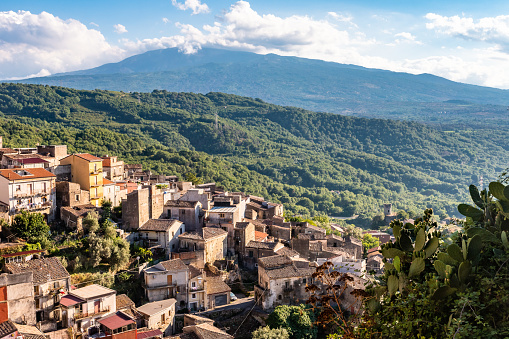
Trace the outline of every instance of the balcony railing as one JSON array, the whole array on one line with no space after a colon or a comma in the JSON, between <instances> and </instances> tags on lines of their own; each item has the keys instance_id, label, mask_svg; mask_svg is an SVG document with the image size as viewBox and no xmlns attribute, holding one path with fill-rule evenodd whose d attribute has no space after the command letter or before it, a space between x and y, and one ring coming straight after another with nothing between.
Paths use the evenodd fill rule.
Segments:
<instances>
[{"instance_id":1,"label":"balcony railing","mask_svg":"<svg viewBox=\"0 0 509 339\"><path fill-rule=\"evenodd\" d=\"M97 170L92 170L90 171L90 175L94 175L99 174L103 172L101 168L99 171L99 169Z\"/></svg>"},{"instance_id":2,"label":"balcony railing","mask_svg":"<svg viewBox=\"0 0 509 339\"><path fill-rule=\"evenodd\" d=\"M76 312L74 315L74 319L76 319L77 320L104 314L110 312L110 306L100 309L100 311L96 312L86 312L88 313L80 312Z\"/></svg>"},{"instance_id":3,"label":"balcony railing","mask_svg":"<svg viewBox=\"0 0 509 339\"><path fill-rule=\"evenodd\" d=\"M17 206L15 209L15 213L19 213L24 210L30 211L43 210L50 208L52 205L52 203L50 202L46 202L42 203L38 203L40 204L33 203L35 204L30 204L23 206Z\"/></svg>"},{"instance_id":4,"label":"balcony railing","mask_svg":"<svg viewBox=\"0 0 509 339\"><path fill-rule=\"evenodd\" d=\"M25 197L41 195L49 195L51 194L51 190L47 189L48 190L33 190L28 192L24 191L18 191L14 192L14 197Z\"/></svg>"}]
</instances>

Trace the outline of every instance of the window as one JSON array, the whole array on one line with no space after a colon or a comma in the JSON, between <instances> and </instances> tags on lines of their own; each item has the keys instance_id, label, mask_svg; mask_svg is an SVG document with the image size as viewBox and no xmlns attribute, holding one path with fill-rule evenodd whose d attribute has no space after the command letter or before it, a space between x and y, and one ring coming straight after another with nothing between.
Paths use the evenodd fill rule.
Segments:
<instances>
[{"instance_id":1,"label":"window","mask_svg":"<svg viewBox=\"0 0 509 339\"><path fill-rule=\"evenodd\" d=\"M181 227L180 229L180 234L184 233L183 232L183 229Z\"/></svg>"},{"instance_id":2,"label":"window","mask_svg":"<svg viewBox=\"0 0 509 339\"><path fill-rule=\"evenodd\" d=\"M249 251L249 256L251 259L254 255L253 251Z\"/></svg>"},{"instance_id":3,"label":"window","mask_svg":"<svg viewBox=\"0 0 509 339\"><path fill-rule=\"evenodd\" d=\"M283 296L279 295L278 298L280 300L283 298L281 297Z\"/></svg>"},{"instance_id":4,"label":"window","mask_svg":"<svg viewBox=\"0 0 509 339\"><path fill-rule=\"evenodd\" d=\"M21 191L21 185L16 185L16 191Z\"/></svg>"},{"instance_id":5,"label":"window","mask_svg":"<svg viewBox=\"0 0 509 339\"><path fill-rule=\"evenodd\" d=\"M219 216L221 218L225 218L225 214L224 213L220 213Z\"/></svg>"},{"instance_id":6,"label":"window","mask_svg":"<svg viewBox=\"0 0 509 339\"><path fill-rule=\"evenodd\" d=\"M285 283L285 288L289 289L287 288L289 288L289 283L287 280Z\"/></svg>"},{"instance_id":7,"label":"window","mask_svg":"<svg viewBox=\"0 0 509 339\"><path fill-rule=\"evenodd\" d=\"M80 201L80 194L76 194L75 197L75 201Z\"/></svg>"},{"instance_id":8,"label":"window","mask_svg":"<svg viewBox=\"0 0 509 339\"><path fill-rule=\"evenodd\" d=\"M175 235L175 232L172 232L172 239Z\"/></svg>"},{"instance_id":9,"label":"window","mask_svg":"<svg viewBox=\"0 0 509 339\"><path fill-rule=\"evenodd\" d=\"M183 212L180 214L185 215L185 210L180 211Z\"/></svg>"},{"instance_id":10,"label":"window","mask_svg":"<svg viewBox=\"0 0 509 339\"><path fill-rule=\"evenodd\" d=\"M60 287L60 283L59 282L55 282L54 284L54 288L59 288Z\"/></svg>"},{"instance_id":11,"label":"window","mask_svg":"<svg viewBox=\"0 0 509 339\"><path fill-rule=\"evenodd\" d=\"M192 282L191 286L194 287L196 287L196 283L194 282Z\"/></svg>"},{"instance_id":12,"label":"window","mask_svg":"<svg viewBox=\"0 0 509 339\"><path fill-rule=\"evenodd\" d=\"M196 299L196 294L194 292L192 295L193 300L195 297Z\"/></svg>"},{"instance_id":13,"label":"window","mask_svg":"<svg viewBox=\"0 0 509 339\"><path fill-rule=\"evenodd\" d=\"M303 278L302 282L305 283L306 283L306 278Z\"/></svg>"}]
</instances>

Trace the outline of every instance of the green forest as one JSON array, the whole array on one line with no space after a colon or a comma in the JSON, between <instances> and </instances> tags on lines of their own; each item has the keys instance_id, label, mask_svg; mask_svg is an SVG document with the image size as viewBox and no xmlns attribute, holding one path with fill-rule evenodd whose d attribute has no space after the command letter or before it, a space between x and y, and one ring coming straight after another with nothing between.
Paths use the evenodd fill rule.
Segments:
<instances>
[{"instance_id":1,"label":"green forest","mask_svg":"<svg viewBox=\"0 0 509 339\"><path fill-rule=\"evenodd\" d=\"M288 214L343 216L359 215L367 219L380 214L384 203L392 203L397 210L416 211L431 207L441 216L457 214L456 206L468 198L467 186L483 175L486 181L493 179L507 167L509 151L481 133L448 130L442 131L419 123L380 119L371 119L316 112L270 104L258 99L219 93L198 94L155 91L148 93L129 93L98 90L88 91L58 87L2 83L0 87L0 133L4 138L4 147L25 147L40 144L67 144L70 152L89 152L96 155L117 155L127 163L142 163L144 168L160 174L177 175L182 179L191 173L205 182L214 181L228 190L245 192L283 203Z\"/></svg>"}]
</instances>

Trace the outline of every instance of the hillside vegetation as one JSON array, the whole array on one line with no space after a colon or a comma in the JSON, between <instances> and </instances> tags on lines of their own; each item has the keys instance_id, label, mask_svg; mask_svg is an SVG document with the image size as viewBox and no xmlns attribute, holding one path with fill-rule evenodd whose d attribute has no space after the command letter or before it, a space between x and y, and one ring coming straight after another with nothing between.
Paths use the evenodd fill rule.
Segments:
<instances>
[{"instance_id":1,"label":"hillside vegetation","mask_svg":"<svg viewBox=\"0 0 509 339\"><path fill-rule=\"evenodd\" d=\"M114 153L129 163L140 163L158 173L184 175L192 173L206 181L215 181L229 190L240 190L283 203L290 214L326 214L336 216L350 216L354 214L370 217L381 212L381 203L393 203L397 209L416 211L430 206L443 215L455 213L457 203L466 200L466 187L477 180L477 174L483 174L486 179L493 178L505 168L509 159L508 150L496 145L482 134L450 131L442 132L418 123L349 117L335 114L317 113L293 107L284 107L266 103L261 100L220 93L199 94L156 91L149 93L128 93L97 90L84 91L60 87L14 84L0 84L0 132L7 146L26 146L38 144L68 144L71 151L84 151L99 155ZM216 129L215 112L219 116Z\"/></svg>"}]
</instances>

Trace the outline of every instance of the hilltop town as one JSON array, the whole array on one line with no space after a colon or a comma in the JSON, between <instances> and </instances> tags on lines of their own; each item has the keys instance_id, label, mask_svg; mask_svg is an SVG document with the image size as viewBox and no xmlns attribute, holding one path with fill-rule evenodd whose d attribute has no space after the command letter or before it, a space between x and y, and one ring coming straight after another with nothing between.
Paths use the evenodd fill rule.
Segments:
<instances>
[{"instance_id":1,"label":"hilltop town","mask_svg":"<svg viewBox=\"0 0 509 339\"><path fill-rule=\"evenodd\" d=\"M66 145L39 146L32 148L4 148L0 140L1 167L0 172L0 200L1 216L4 220L1 247L3 266L0 285L2 292L0 320L3 335L32 336L55 338L119 337L133 339L168 338L231 338L236 334L245 333L263 324L263 318L278 305L296 305L305 303L309 296L306 287L317 267L327 261L342 273L349 273L361 286L366 280L366 254L359 239L340 235L341 228L336 226L334 234L304 221L285 221L283 205L243 192L227 192L214 183L194 184L190 181L179 181L178 177L153 174L141 164L126 164L115 156L97 156L86 153L68 154ZM127 243L138 252L117 266L98 257L97 265L79 264L79 256L68 262L57 255L66 253L66 248L50 251L40 248L25 250L29 244L17 235L14 225L19 215L41 213L46 222L63 233L79 238L109 237L121 248ZM67 271L81 266L96 266L103 262L110 263L109 270L116 275L134 271L132 280L140 283L125 294L121 294L98 281L79 281ZM377 247L368 251L368 269L380 273L383 269L382 257ZM91 228L108 210L106 226ZM107 236L104 227L114 229L113 235ZM90 244L87 256L96 256ZM387 234L374 232L383 241ZM129 292L137 296L134 302L129 296ZM243 323L249 317L251 324Z\"/></svg>"}]
</instances>

